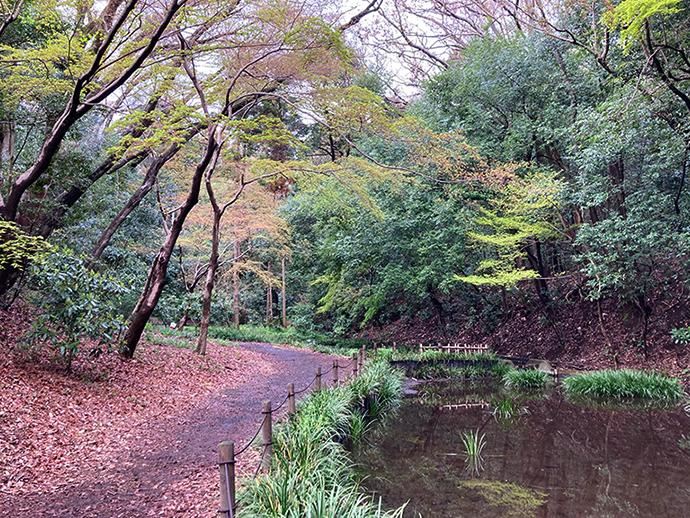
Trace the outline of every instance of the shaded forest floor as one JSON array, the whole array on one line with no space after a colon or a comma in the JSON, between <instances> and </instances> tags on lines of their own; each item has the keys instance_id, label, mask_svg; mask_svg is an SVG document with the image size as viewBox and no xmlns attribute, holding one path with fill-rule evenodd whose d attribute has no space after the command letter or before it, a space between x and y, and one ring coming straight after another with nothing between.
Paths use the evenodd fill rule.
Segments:
<instances>
[{"instance_id":1,"label":"shaded forest floor","mask_svg":"<svg viewBox=\"0 0 690 518\"><path fill-rule=\"evenodd\" d=\"M312 381L316 365L325 370L332 364L332 357L290 347L273 347L262 344L225 345L210 343L207 357L196 356L190 349L166 344L162 336L150 335L131 361L122 361L114 354L103 355L95 360L76 359L70 376L44 352L30 359L13 341L31 316L26 309L14 308L12 314L0 313L0 342L5 352L0 361L0 517L44 516L49 517L138 517L163 516L212 517L218 507L217 445L223 440L234 440L238 448L247 442L259 426L261 402L270 398L275 404L283 399L288 381L299 389ZM238 460L238 471L246 476L253 471L260 457L252 448Z\"/></svg>"}]
</instances>

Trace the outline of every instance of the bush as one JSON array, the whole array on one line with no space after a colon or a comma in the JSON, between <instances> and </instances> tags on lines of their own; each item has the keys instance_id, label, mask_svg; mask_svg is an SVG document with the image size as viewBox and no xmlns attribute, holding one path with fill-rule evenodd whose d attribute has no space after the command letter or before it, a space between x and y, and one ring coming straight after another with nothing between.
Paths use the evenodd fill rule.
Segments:
<instances>
[{"instance_id":1,"label":"bush","mask_svg":"<svg viewBox=\"0 0 690 518\"><path fill-rule=\"evenodd\" d=\"M545 388L552 378L548 373L538 370L519 370L515 369L507 372L503 377L503 380L507 388L526 389L541 389Z\"/></svg>"},{"instance_id":2,"label":"bush","mask_svg":"<svg viewBox=\"0 0 690 518\"><path fill-rule=\"evenodd\" d=\"M675 328L670 331L670 333L676 344L686 344L690 343L690 326L685 328Z\"/></svg>"},{"instance_id":3,"label":"bush","mask_svg":"<svg viewBox=\"0 0 690 518\"><path fill-rule=\"evenodd\" d=\"M113 279L87 269L84 258L74 256L70 250L61 250L34 264L34 270L29 283L33 291L29 300L43 312L35 321L24 339L27 344L38 347L48 343L64 357L68 372L71 368L71 363L74 356L83 350L83 344L89 343L87 350L90 355L101 354L104 345L109 346L115 342L124 329L126 316L118 312L121 297L127 293L127 289Z\"/></svg>"},{"instance_id":4,"label":"bush","mask_svg":"<svg viewBox=\"0 0 690 518\"><path fill-rule=\"evenodd\" d=\"M679 399L685 394L679 381L664 374L637 370L625 369L623 370L605 370L580 374L566 378L563 382L564 389L571 394L576 394L590 397L621 398Z\"/></svg>"},{"instance_id":5,"label":"bush","mask_svg":"<svg viewBox=\"0 0 690 518\"><path fill-rule=\"evenodd\" d=\"M391 368L381 362L368 362L362 374L348 385L326 389L311 394L299 404L296 415L277 426L274 441L274 460L270 471L249 483L240 497L243 502L243 516L255 517L368 518L402 517L402 508L390 513L382 511L373 500L360 493L354 478L346 451L340 439L350 433L361 435L364 425L363 416L372 416L371 404L367 410L366 401L377 401L377 414L389 409L398 402L402 380Z\"/></svg>"}]
</instances>

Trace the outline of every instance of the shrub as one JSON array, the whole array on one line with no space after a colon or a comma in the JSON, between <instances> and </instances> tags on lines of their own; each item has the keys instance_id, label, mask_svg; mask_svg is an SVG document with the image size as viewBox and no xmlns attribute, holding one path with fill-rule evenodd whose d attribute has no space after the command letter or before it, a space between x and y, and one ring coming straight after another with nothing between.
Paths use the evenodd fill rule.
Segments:
<instances>
[{"instance_id":1,"label":"shrub","mask_svg":"<svg viewBox=\"0 0 690 518\"><path fill-rule=\"evenodd\" d=\"M676 344L686 344L690 343L690 327L683 328L677 328L671 329L670 333Z\"/></svg>"},{"instance_id":2,"label":"shrub","mask_svg":"<svg viewBox=\"0 0 690 518\"><path fill-rule=\"evenodd\" d=\"M126 316L118 312L121 297L128 292L126 288L112 278L85 268L85 258L75 257L70 250L61 250L34 264L34 271L30 280L33 292L30 301L41 310L42 314L38 317L24 339L27 344L38 347L48 343L64 357L68 372L71 368L71 363L74 356L82 351L84 344L88 343L89 355L101 354L104 345L109 346L115 342L124 329Z\"/></svg>"},{"instance_id":3,"label":"shrub","mask_svg":"<svg viewBox=\"0 0 690 518\"><path fill-rule=\"evenodd\" d=\"M372 415L371 409L365 414L367 400L378 402L378 415L397 403L402 383L402 378L383 362L368 362L362 374L349 384L313 393L299 403L296 415L277 426L274 438L274 461L269 472L250 482L241 496L243 503L243 516L256 517L367 518L402 517L402 508L390 513L382 511L373 500L360 493L351 469L351 464L341 440L348 433L361 436L367 426L363 417Z\"/></svg>"},{"instance_id":4,"label":"shrub","mask_svg":"<svg viewBox=\"0 0 690 518\"><path fill-rule=\"evenodd\" d=\"M569 393L592 397L624 398L675 399L679 399L685 394L679 381L664 374L638 370L624 369L622 370L605 370L579 374L566 378L563 382L564 389Z\"/></svg>"},{"instance_id":5,"label":"shrub","mask_svg":"<svg viewBox=\"0 0 690 518\"><path fill-rule=\"evenodd\" d=\"M507 388L526 389L544 389L552 378L548 373L538 370L519 370L515 369L507 372L503 377L503 380Z\"/></svg>"}]
</instances>

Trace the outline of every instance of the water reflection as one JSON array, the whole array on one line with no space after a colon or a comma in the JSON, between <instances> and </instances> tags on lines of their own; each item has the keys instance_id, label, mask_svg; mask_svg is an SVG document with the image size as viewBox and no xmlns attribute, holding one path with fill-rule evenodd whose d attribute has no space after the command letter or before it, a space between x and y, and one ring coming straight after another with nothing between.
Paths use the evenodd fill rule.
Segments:
<instances>
[{"instance_id":1,"label":"water reflection","mask_svg":"<svg viewBox=\"0 0 690 518\"><path fill-rule=\"evenodd\" d=\"M681 410L586 408L567 401L557 391L547 397L506 395L486 387L431 384L419 388L415 396L406 400L401 410L369 445L356 453L358 463L362 466L366 488L382 497L385 505L396 507L409 500L405 517L454 517L629 517L679 518L690 516L690 452L687 448L690 431L690 417ZM465 460L472 458L461 434L471 432L484 441L476 469Z\"/></svg>"}]
</instances>

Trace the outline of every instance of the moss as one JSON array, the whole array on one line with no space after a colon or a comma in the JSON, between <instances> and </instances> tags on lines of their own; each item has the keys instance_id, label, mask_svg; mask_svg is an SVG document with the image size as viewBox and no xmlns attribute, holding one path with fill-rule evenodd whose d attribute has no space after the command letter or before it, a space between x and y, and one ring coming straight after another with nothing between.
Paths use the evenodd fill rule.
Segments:
<instances>
[{"instance_id":1,"label":"moss","mask_svg":"<svg viewBox=\"0 0 690 518\"><path fill-rule=\"evenodd\" d=\"M459 488L468 491L476 491L480 496L484 498L489 506L500 507L505 507L505 517L518 518L527 518L535 516L536 509L546 503L548 495L544 493L511 483L505 483L497 481L483 480L468 480L460 483Z\"/></svg>"}]
</instances>

